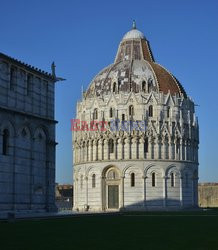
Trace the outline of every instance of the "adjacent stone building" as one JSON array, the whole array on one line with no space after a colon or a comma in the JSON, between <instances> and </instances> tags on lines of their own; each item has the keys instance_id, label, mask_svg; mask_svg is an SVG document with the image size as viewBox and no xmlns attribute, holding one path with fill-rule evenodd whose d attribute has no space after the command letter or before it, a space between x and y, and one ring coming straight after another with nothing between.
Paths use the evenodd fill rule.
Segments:
<instances>
[{"instance_id":1,"label":"adjacent stone building","mask_svg":"<svg viewBox=\"0 0 218 250\"><path fill-rule=\"evenodd\" d=\"M206 208L211 207L218 207L218 183L201 183L198 185L199 199L199 206L202 207Z\"/></svg>"},{"instance_id":2,"label":"adjacent stone building","mask_svg":"<svg viewBox=\"0 0 218 250\"><path fill-rule=\"evenodd\" d=\"M59 211L64 210L72 210L73 192L73 185L65 184L62 185L56 184L56 205Z\"/></svg>"},{"instance_id":3,"label":"adjacent stone building","mask_svg":"<svg viewBox=\"0 0 218 250\"><path fill-rule=\"evenodd\" d=\"M73 134L74 184L74 209L81 211L85 210L96 211L106 211L123 209L130 210L165 209L179 209L187 207L194 207L198 205L198 157L199 131L194 102L187 95L179 81L166 69L155 61L148 41L142 33L133 25L133 29L126 33L120 43L114 63L103 69L92 81L77 105L76 118L72 127L75 130ZM139 128L145 122L146 129ZM92 125L98 121L98 125Z\"/></svg>"},{"instance_id":4,"label":"adjacent stone building","mask_svg":"<svg viewBox=\"0 0 218 250\"><path fill-rule=\"evenodd\" d=\"M53 66L53 74L49 74L45 72L12 58L4 54L0 53L0 212L5 211L17 211L21 210L44 211L53 211L56 209L55 204L55 128L56 121L54 119L54 83L58 80L55 76L54 63Z\"/></svg>"}]
</instances>

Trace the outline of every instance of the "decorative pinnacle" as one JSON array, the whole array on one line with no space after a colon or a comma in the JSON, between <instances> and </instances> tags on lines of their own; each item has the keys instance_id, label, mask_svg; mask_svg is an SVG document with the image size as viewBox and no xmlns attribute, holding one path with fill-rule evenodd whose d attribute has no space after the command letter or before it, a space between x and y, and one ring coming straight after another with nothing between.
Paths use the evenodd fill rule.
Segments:
<instances>
[{"instance_id":1,"label":"decorative pinnacle","mask_svg":"<svg viewBox=\"0 0 218 250\"><path fill-rule=\"evenodd\" d=\"M52 75L54 77L56 77L55 69L56 67L54 60L51 65Z\"/></svg>"},{"instance_id":2,"label":"decorative pinnacle","mask_svg":"<svg viewBox=\"0 0 218 250\"><path fill-rule=\"evenodd\" d=\"M136 29L136 22L137 21L133 20L132 29Z\"/></svg>"}]
</instances>

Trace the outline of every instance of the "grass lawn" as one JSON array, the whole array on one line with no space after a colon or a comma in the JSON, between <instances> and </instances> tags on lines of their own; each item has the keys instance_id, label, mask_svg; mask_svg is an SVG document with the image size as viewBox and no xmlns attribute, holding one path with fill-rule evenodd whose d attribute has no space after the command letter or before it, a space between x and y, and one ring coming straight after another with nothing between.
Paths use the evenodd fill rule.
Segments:
<instances>
[{"instance_id":1,"label":"grass lawn","mask_svg":"<svg viewBox=\"0 0 218 250\"><path fill-rule=\"evenodd\" d=\"M54 219L32 220L18 221L11 223L0 221L0 250L14 249L17 250L26 250L61 249L65 250L72 249L76 249L88 250L97 249L101 250L108 249L132 249L136 250L145 249L152 250L159 249L163 250L168 249L176 250L181 249L185 250L192 249L200 250L207 249L215 250L218 249L218 210L210 211L188 212L167 212L127 213L120 215L100 215L73 217Z\"/></svg>"}]
</instances>

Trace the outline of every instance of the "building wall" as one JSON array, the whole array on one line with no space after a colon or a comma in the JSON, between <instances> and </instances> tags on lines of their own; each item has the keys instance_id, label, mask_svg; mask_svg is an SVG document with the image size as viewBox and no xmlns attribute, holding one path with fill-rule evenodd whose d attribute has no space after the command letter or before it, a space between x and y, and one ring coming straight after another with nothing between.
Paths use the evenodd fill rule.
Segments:
<instances>
[{"instance_id":1,"label":"building wall","mask_svg":"<svg viewBox=\"0 0 218 250\"><path fill-rule=\"evenodd\" d=\"M0 211L7 210L55 210L55 132L54 109L54 81L45 75L8 58L0 56ZM3 152L3 135L5 130L8 130L9 136L6 155Z\"/></svg>"},{"instance_id":2,"label":"building wall","mask_svg":"<svg viewBox=\"0 0 218 250\"><path fill-rule=\"evenodd\" d=\"M202 207L218 207L218 183L200 183L198 187L199 202L199 206Z\"/></svg>"},{"instance_id":3,"label":"building wall","mask_svg":"<svg viewBox=\"0 0 218 250\"><path fill-rule=\"evenodd\" d=\"M189 207L193 207L197 206L198 202L195 196L197 192L197 179L195 175L197 168L196 164L188 163L161 161L111 161L109 162L78 165L74 167L74 209L82 211L88 208L91 211L96 211L109 210L107 206L107 189L104 181L107 179L107 172L110 168L114 168L118 170L119 176L116 182L119 186L119 209L134 210L159 209L169 209ZM187 171L189 174L186 189L183 188L183 180ZM171 185L171 179L170 175L173 171L175 175L175 183L173 187ZM135 185L131 187L131 173L135 173ZM154 187L152 185L152 174L154 171L156 175L156 183ZM92 175L96 174L96 186L92 188ZM184 200L187 195L192 198L184 202Z\"/></svg>"},{"instance_id":4,"label":"building wall","mask_svg":"<svg viewBox=\"0 0 218 250\"><path fill-rule=\"evenodd\" d=\"M74 155L74 180L77 180L75 186L75 208L81 210L88 206L90 210L107 210L107 197L103 197L107 192L107 185L105 185L105 176L101 173L111 164L120 170L121 176L119 188L119 208L134 209L177 207L179 208L197 206L198 151L198 128L197 119L195 115L193 102L189 99L184 99L175 95L151 92L150 93L141 91L140 93L113 93L103 96L103 98L96 97L84 99L77 104L77 119L88 122L89 125L92 120L100 121L104 120L109 121L117 119L122 120L122 115L125 114L125 121L146 121L146 130L129 130L125 131L120 127L117 131L112 131L108 126L104 132L99 129L95 131L75 131L73 135ZM97 185L95 189L90 187L91 175L86 171L91 167L94 175L95 173ZM129 187L131 173L127 171L133 171L135 175L136 187ZM152 188L151 181L152 170L156 175L156 186ZM171 174L173 173L175 177L175 185L171 188ZM113 141L114 148L113 152L110 152L110 140ZM153 106L153 114L149 116L149 107ZM129 111L131 105L135 111L132 116ZM129 164L131 168L124 172ZM145 169L152 164L152 167L147 170ZM147 150L145 150L145 144L147 144ZM113 112L111 116L111 108ZM95 113L97 110L97 117Z\"/></svg>"}]
</instances>

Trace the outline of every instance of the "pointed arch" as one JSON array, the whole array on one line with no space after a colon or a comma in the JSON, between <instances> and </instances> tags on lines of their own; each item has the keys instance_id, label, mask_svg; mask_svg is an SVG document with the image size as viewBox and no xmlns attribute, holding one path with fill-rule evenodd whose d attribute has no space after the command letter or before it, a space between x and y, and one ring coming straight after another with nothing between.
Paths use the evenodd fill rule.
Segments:
<instances>
[{"instance_id":1,"label":"pointed arch","mask_svg":"<svg viewBox=\"0 0 218 250\"><path fill-rule=\"evenodd\" d=\"M9 120L4 120L1 122L0 129L1 133L2 133L4 129L8 129L9 131L10 137L14 137L16 134L16 132L14 124Z\"/></svg>"},{"instance_id":2,"label":"pointed arch","mask_svg":"<svg viewBox=\"0 0 218 250\"><path fill-rule=\"evenodd\" d=\"M33 138L36 139L41 139L46 140L48 137L48 133L47 132L43 127L39 126L40 127L37 127L34 133Z\"/></svg>"},{"instance_id":3,"label":"pointed arch","mask_svg":"<svg viewBox=\"0 0 218 250\"><path fill-rule=\"evenodd\" d=\"M32 135L31 131L28 125L25 125L21 126L18 130L18 137L26 137L24 138L29 139L33 136Z\"/></svg>"}]
</instances>

